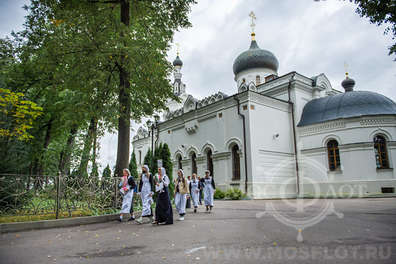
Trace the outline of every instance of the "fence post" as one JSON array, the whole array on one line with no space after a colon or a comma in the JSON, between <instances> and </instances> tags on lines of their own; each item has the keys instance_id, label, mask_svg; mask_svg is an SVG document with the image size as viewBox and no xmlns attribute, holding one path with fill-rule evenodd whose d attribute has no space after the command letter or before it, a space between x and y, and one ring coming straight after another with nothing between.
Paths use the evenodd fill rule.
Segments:
<instances>
[{"instance_id":1,"label":"fence post","mask_svg":"<svg viewBox=\"0 0 396 264\"><path fill-rule=\"evenodd\" d=\"M59 202L60 198L60 186L61 182L60 180L61 176L61 172L59 172L56 178L56 219L60 218L59 217L59 210L60 200Z\"/></svg>"}]
</instances>

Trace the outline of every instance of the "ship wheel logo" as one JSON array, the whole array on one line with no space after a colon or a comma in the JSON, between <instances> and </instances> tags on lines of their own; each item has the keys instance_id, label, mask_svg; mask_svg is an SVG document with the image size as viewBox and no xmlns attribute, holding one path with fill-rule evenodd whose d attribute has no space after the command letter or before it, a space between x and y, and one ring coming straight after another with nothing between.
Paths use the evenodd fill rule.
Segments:
<instances>
[{"instance_id":1,"label":"ship wheel logo","mask_svg":"<svg viewBox=\"0 0 396 264\"><path fill-rule=\"evenodd\" d=\"M303 230L319 223L325 219L329 215L334 214L340 219L344 217L342 212L336 212L333 199L327 199L321 191L321 185L327 181L327 168L311 158L304 157L299 160L299 164L303 169L300 171L310 171L311 175L300 175L300 187L307 185L311 186L309 195L309 199L298 198L296 199L290 199L290 186L296 183L295 177L282 177L286 171L290 171L290 168L294 168L294 161L290 159L283 161L269 172L265 173L267 178L272 180L264 187L265 194L271 184L275 184L280 186L279 191L279 196L282 202L270 200L266 202L265 211L257 213L255 217L260 218L264 215L271 215L277 220L285 225L296 229L297 233L297 242L303 242ZM300 193L304 193L304 189L300 189ZM280 181L281 178L285 179Z\"/></svg>"}]
</instances>

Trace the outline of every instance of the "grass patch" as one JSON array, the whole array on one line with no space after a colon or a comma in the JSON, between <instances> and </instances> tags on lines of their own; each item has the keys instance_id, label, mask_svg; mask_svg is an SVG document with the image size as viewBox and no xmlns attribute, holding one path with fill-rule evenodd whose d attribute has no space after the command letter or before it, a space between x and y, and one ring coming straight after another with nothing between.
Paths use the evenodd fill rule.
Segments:
<instances>
[{"instance_id":1,"label":"grass patch","mask_svg":"<svg viewBox=\"0 0 396 264\"><path fill-rule=\"evenodd\" d=\"M0 216L0 223L7 223L22 222L35 221L48 220L52 220L56 219L56 214L54 213L44 213L46 214L32 215L8 215ZM59 215L59 219L71 218L87 216L95 216L99 214L95 211L89 210L75 210L74 212L73 210L71 217L69 216L69 212L60 212ZM119 210L109 209L110 210L105 210L100 214L99 215L102 215L118 213Z\"/></svg>"},{"instance_id":2,"label":"grass patch","mask_svg":"<svg viewBox=\"0 0 396 264\"><path fill-rule=\"evenodd\" d=\"M6 210L0 212L0 223L9 223L22 222L46 220L52 220L56 219L56 201L46 195L39 195L41 196L31 198L18 208L5 208ZM117 203L117 207L113 207L113 201L105 196L105 199L100 200L100 199L90 201L66 199L61 199L60 202L59 219L89 216L96 216L112 214L117 214L120 212L121 198ZM133 202L134 208L134 212L142 211L141 200L139 196L135 196ZM155 202L151 206L154 210L155 206Z\"/></svg>"}]
</instances>

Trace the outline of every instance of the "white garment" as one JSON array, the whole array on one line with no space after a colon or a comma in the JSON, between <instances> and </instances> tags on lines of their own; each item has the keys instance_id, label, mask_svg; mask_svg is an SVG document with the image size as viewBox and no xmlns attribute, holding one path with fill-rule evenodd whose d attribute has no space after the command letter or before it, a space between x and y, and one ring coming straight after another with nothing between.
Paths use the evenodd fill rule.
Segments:
<instances>
[{"instance_id":1,"label":"white garment","mask_svg":"<svg viewBox=\"0 0 396 264\"><path fill-rule=\"evenodd\" d=\"M142 181L143 183L140 195L141 195L142 203L142 215L140 216L147 216L152 215L151 210L151 205L153 202L153 200L151 196L152 194L151 187L149 179L149 177L145 175L147 174L142 174Z\"/></svg>"},{"instance_id":2,"label":"white garment","mask_svg":"<svg viewBox=\"0 0 396 264\"><path fill-rule=\"evenodd\" d=\"M133 194L134 192L130 185L127 183L125 187L129 190L125 192L125 189L124 192L126 194L123 195L122 207L120 212L121 214L126 213L130 213L131 205L132 207L133 198ZM122 190L123 183L122 180L119 186ZM130 175L128 178L128 180L130 176L131 177Z\"/></svg>"},{"instance_id":3,"label":"white garment","mask_svg":"<svg viewBox=\"0 0 396 264\"><path fill-rule=\"evenodd\" d=\"M213 187L211 183L212 181L212 177L206 178L205 176L204 181L204 190L203 188L204 194L204 200L205 206L213 206L214 195L214 191Z\"/></svg>"},{"instance_id":4,"label":"white garment","mask_svg":"<svg viewBox=\"0 0 396 264\"><path fill-rule=\"evenodd\" d=\"M162 177L162 181L159 183L163 183L159 185L162 187L158 189L157 190L157 185L156 188L156 192L163 192L164 187L168 187L170 182L170 181L167 175L165 175ZM159 182L159 176L157 173L155 176L156 182Z\"/></svg>"},{"instance_id":5,"label":"white garment","mask_svg":"<svg viewBox=\"0 0 396 264\"><path fill-rule=\"evenodd\" d=\"M199 201L199 182L196 178L195 180L191 180L191 197L193 202L193 206L196 207L198 207Z\"/></svg>"},{"instance_id":6,"label":"white garment","mask_svg":"<svg viewBox=\"0 0 396 264\"><path fill-rule=\"evenodd\" d=\"M186 203L187 199L186 198L187 194L181 194L178 192L177 191L175 198L175 203L176 209L179 214L185 214L186 208Z\"/></svg>"},{"instance_id":7,"label":"white garment","mask_svg":"<svg viewBox=\"0 0 396 264\"><path fill-rule=\"evenodd\" d=\"M123 197L122 206L120 213L130 213L131 205L132 207L133 195L134 191L133 190L129 190Z\"/></svg>"}]
</instances>

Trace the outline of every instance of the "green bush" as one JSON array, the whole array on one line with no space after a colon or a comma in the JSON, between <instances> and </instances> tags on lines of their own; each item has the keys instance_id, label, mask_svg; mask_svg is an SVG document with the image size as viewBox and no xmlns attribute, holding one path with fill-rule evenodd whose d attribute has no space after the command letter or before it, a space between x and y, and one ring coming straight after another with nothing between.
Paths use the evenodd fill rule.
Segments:
<instances>
[{"instance_id":1,"label":"green bush","mask_svg":"<svg viewBox=\"0 0 396 264\"><path fill-rule=\"evenodd\" d=\"M243 198L244 196L241 190L240 189L232 188L230 189L229 189L225 192L225 196L227 199L234 200L239 200Z\"/></svg>"},{"instance_id":2,"label":"green bush","mask_svg":"<svg viewBox=\"0 0 396 264\"><path fill-rule=\"evenodd\" d=\"M225 192L221 191L220 189L216 189L214 196L214 199L224 199L225 197Z\"/></svg>"}]
</instances>

